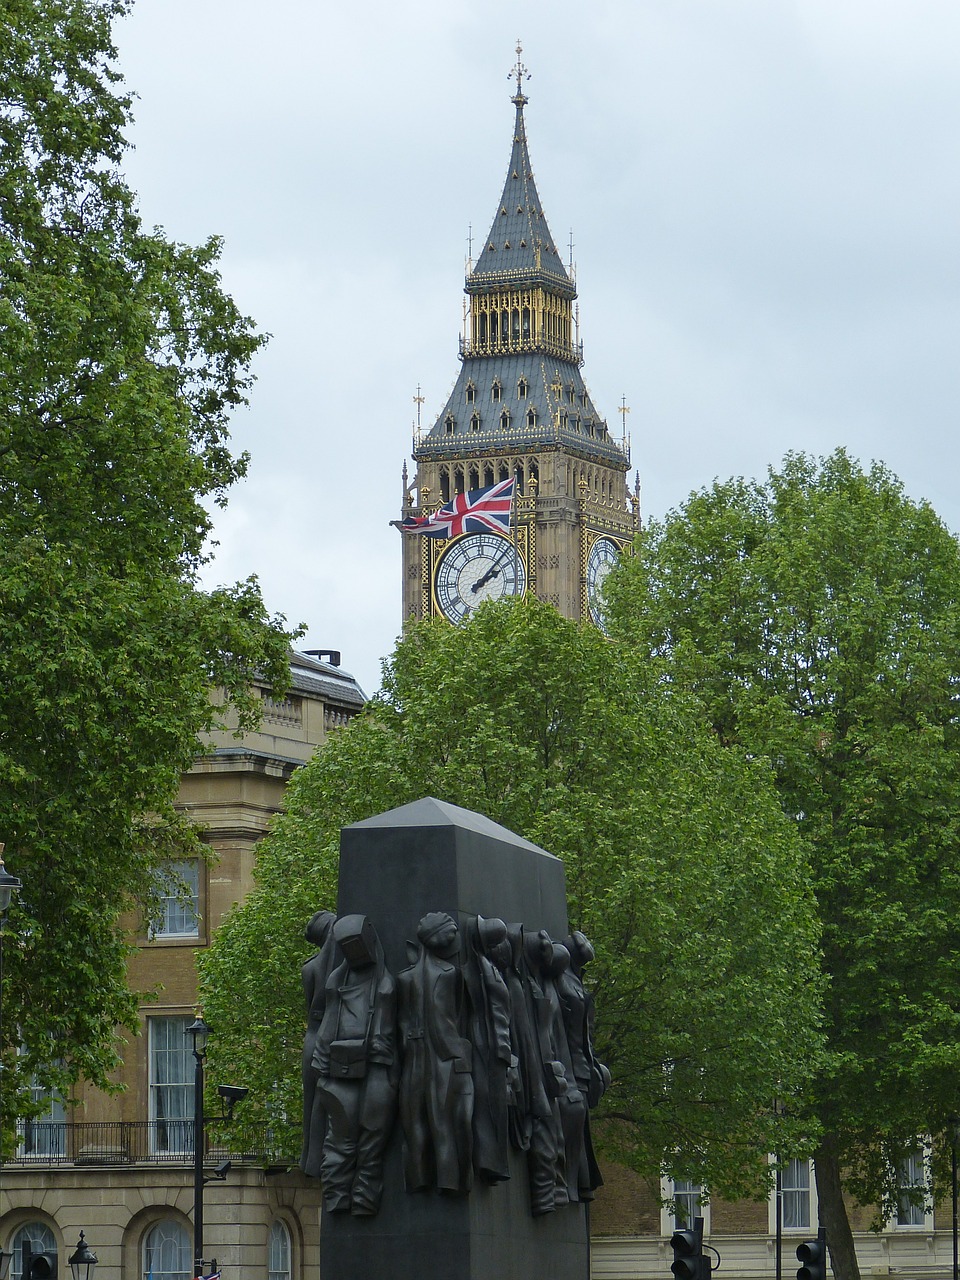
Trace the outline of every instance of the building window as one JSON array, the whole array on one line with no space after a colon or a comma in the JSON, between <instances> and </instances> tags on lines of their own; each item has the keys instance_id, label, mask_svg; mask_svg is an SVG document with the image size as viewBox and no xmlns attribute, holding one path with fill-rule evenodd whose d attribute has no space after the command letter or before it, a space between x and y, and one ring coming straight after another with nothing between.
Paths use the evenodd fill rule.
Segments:
<instances>
[{"instance_id":1,"label":"building window","mask_svg":"<svg viewBox=\"0 0 960 1280\"><path fill-rule=\"evenodd\" d=\"M481 422L480 418L478 414L474 414L471 418L470 426L472 431L477 432L480 430Z\"/></svg>"},{"instance_id":2,"label":"building window","mask_svg":"<svg viewBox=\"0 0 960 1280\"><path fill-rule=\"evenodd\" d=\"M445 424L446 434L451 435L454 433L455 425L455 420L452 415L448 415L445 420Z\"/></svg>"},{"instance_id":3,"label":"building window","mask_svg":"<svg viewBox=\"0 0 960 1280\"><path fill-rule=\"evenodd\" d=\"M170 863L159 875L160 897L158 915L151 928L151 938L196 938L199 934L199 897L200 863L198 858Z\"/></svg>"},{"instance_id":4,"label":"building window","mask_svg":"<svg viewBox=\"0 0 960 1280\"><path fill-rule=\"evenodd\" d=\"M528 384L525 378L521 377L518 382L518 398L523 399L527 398L528 388Z\"/></svg>"},{"instance_id":5,"label":"building window","mask_svg":"<svg viewBox=\"0 0 960 1280\"><path fill-rule=\"evenodd\" d=\"M896 1227L923 1227L927 1226L926 1199L927 1182L924 1151L918 1149L898 1164L898 1186L896 1220Z\"/></svg>"},{"instance_id":6,"label":"building window","mask_svg":"<svg viewBox=\"0 0 960 1280\"><path fill-rule=\"evenodd\" d=\"M783 1168L781 1178L781 1186L784 1229L810 1229L812 1219L811 1206L810 1160L791 1159Z\"/></svg>"},{"instance_id":7,"label":"building window","mask_svg":"<svg viewBox=\"0 0 960 1280\"><path fill-rule=\"evenodd\" d=\"M500 402L502 395L502 387L499 381L495 381L492 386L491 391L491 398L493 402Z\"/></svg>"},{"instance_id":8,"label":"building window","mask_svg":"<svg viewBox=\"0 0 960 1280\"><path fill-rule=\"evenodd\" d=\"M149 1118L151 1122L151 1149L154 1154L187 1154L193 1151L194 1123L193 1097L195 1065L186 1030L193 1019L181 1016L148 1018L150 1083L149 1088Z\"/></svg>"},{"instance_id":9,"label":"building window","mask_svg":"<svg viewBox=\"0 0 960 1280\"><path fill-rule=\"evenodd\" d=\"M474 384L469 383L466 388L466 403L471 404L475 402L476 396L476 389Z\"/></svg>"},{"instance_id":10,"label":"building window","mask_svg":"<svg viewBox=\"0 0 960 1280\"><path fill-rule=\"evenodd\" d=\"M34 1117L24 1121L23 1139L18 1149L18 1156L40 1158L63 1157L66 1151L66 1108L62 1094L40 1086L35 1075L30 1082L31 1102L43 1107Z\"/></svg>"},{"instance_id":11,"label":"building window","mask_svg":"<svg viewBox=\"0 0 960 1280\"><path fill-rule=\"evenodd\" d=\"M697 1217L703 1217L703 1212L701 1204L701 1186L688 1179L675 1179L673 1183L673 1197L675 1204L673 1219L673 1224L676 1229L681 1229L691 1227Z\"/></svg>"},{"instance_id":12,"label":"building window","mask_svg":"<svg viewBox=\"0 0 960 1280\"><path fill-rule=\"evenodd\" d=\"M47 1254L53 1262L52 1272L56 1275L57 1265L57 1243L51 1228L42 1222L30 1222L19 1228L12 1238L11 1249L13 1254L12 1273L15 1278L23 1277L25 1255Z\"/></svg>"},{"instance_id":13,"label":"building window","mask_svg":"<svg viewBox=\"0 0 960 1280\"><path fill-rule=\"evenodd\" d=\"M508 410L502 410L500 417L500 426L502 430L509 430L511 419L510 414Z\"/></svg>"},{"instance_id":14,"label":"building window","mask_svg":"<svg viewBox=\"0 0 960 1280\"><path fill-rule=\"evenodd\" d=\"M190 1238L184 1227L176 1221L168 1219L156 1223L144 1237L142 1268L143 1280L191 1280L193 1273L193 1262Z\"/></svg>"},{"instance_id":15,"label":"building window","mask_svg":"<svg viewBox=\"0 0 960 1280\"><path fill-rule=\"evenodd\" d=\"M268 1280L290 1280L291 1274L291 1246L289 1230L282 1221L276 1220L271 1224L268 1246Z\"/></svg>"},{"instance_id":16,"label":"building window","mask_svg":"<svg viewBox=\"0 0 960 1280\"><path fill-rule=\"evenodd\" d=\"M535 408L531 407L527 413L527 423L528 427L535 427L537 424L537 414Z\"/></svg>"}]
</instances>

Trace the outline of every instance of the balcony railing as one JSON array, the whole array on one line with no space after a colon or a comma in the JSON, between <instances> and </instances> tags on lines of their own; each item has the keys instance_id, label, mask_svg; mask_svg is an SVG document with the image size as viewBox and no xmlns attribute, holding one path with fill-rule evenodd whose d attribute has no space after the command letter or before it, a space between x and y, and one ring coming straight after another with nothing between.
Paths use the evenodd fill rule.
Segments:
<instances>
[{"instance_id":1,"label":"balcony railing","mask_svg":"<svg viewBox=\"0 0 960 1280\"><path fill-rule=\"evenodd\" d=\"M122 1166L137 1164L193 1165L194 1125L192 1119L133 1122L18 1122L16 1151L3 1163L20 1165ZM242 1150L234 1150L234 1143L220 1144L208 1129L206 1159L230 1159L234 1162L268 1166L296 1164L296 1158L280 1151L268 1127L247 1125Z\"/></svg>"}]
</instances>

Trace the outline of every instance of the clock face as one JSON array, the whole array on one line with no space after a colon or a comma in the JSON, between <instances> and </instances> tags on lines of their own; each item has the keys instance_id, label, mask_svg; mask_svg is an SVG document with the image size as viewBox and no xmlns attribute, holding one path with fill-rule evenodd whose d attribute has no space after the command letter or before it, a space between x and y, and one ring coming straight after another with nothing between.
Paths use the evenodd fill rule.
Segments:
<instances>
[{"instance_id":1,"label":"clock face","mask_svg":"<svg viewBox=\"0 0 960 1280\"><path fill-rule=\"evenodd\" d=\"M591 620L602 630L606 630L604 621L601 590L604 580L619 558L619 548L610 538L600 537L594 541L588 554L586 575L587 599Z\"/></svg>"},{"instance_id":2,"label":"clock face","mask_svg":"<svg viewBox=\"0 0 960 1280\"><path fill-rule=\"evenodd\" d=\"M516 551L513 542L497 534L485 532L465 535L455 540L444 553L436 569L435 588L437 602L444 615L455 624L463 622L481 603L508 595L522 595L525 587L525 572L522 559Z\"/></svg>"}]
</instances>

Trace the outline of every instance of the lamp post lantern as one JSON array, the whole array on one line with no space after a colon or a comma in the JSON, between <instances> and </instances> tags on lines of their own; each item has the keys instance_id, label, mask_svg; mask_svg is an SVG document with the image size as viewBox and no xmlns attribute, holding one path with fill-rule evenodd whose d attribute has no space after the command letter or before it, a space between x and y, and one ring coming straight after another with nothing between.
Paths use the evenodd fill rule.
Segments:
<instances>
[{"instance_id":1,"label":"lamp post lantern","mask_svg":"<svg viewBox=\"0 0 960 1280\"><path fill-rule=\"evenodd\" d=\"M76 1250L70 1257L68 1261L72 1274L73 1280L93 1280L94 1271L98 1261L97 1255L93 1253L85 1240L84 1232L81 1230Z\"/></svg>"}]
</instances>

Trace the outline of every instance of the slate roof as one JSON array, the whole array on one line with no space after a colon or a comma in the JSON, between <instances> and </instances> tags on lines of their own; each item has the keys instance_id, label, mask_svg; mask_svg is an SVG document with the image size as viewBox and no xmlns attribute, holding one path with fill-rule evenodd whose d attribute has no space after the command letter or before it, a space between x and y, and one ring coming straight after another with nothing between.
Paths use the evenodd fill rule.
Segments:
<instances>
[{"instance_id":1,"label":"slate roof","mask_svg":"<svg viewBox=\"0 0 960 1280\"><path fill-rule=\"evenodd\" d=\"M475 266L467 281L468 292L502 282L511 277L520 276L531 282L542 279L557 291L571 297L576 297L575 287L563 263L548 226L534 180L525 131L523 109L527 99L519 93L513 100L516 105L516 118L510 160L500 201L488 235L478 252ZM496 281L487 280L490 275L496 275Z\"/></svg>"},{"instance_id":2,"label":"slate roof","mask_svg":"<svg viewBox=\"0 0 960 1280\"><path fill-rule=\"evenodd\" d=\"M571 452L625 464L623 450L612 438L591 397L577 364L537 352L472 358L464 359L458 378L434 427L418 444L416 457L463 456L466 448L485 452L561 445ZM501 426L501 416L505 410L510 414L508 427ZM500 385L500 400L493 400L494 383ZM521 378L527 385L526 397L520 395ZM534 409L536 424L531 425L527 416ZM471 385L475 396L472 402L466 398Z\"/></svg>"},{"instance_id":3,"label":"slate roof","mask_svg":"<svg viewBox=\"0 0 960 1280\"><path fill-rule=\"evenodd\" d=\"M298 652L291 652L290 659L291 690L319 695L330 702L348 706L362 707L367 699L354 677L341 668Z\"/></svg>"}]
</instances>

